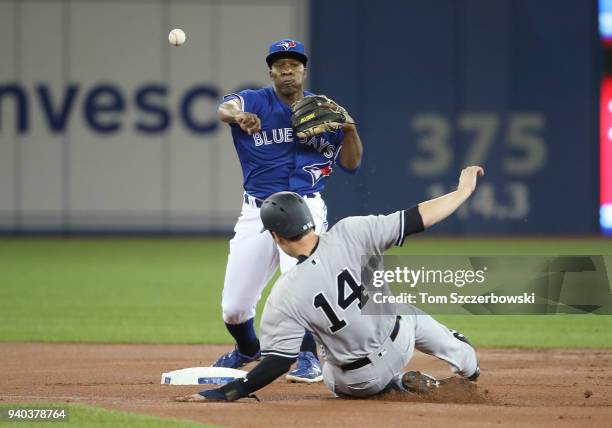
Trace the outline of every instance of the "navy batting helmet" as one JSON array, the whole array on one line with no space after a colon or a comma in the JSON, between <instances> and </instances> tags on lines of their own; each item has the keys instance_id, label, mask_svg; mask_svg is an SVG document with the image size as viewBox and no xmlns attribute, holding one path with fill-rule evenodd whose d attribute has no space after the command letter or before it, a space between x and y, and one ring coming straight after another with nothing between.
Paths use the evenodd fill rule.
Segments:
<instances>
[{"instance_id":1,"label":"navy batting helmet","mask_svg":"<svg viewBox=\"0 0 612 428\"><path fill-rule=\"evenodd\" d=\"M284 191L275 193L268 197L263 203L260 210L260 216L264 226L262 232L266 230L275 232L280 236L286 239L290 239L300 235L309 230L314 228L314 222L310 211L304 199L296 193Z\"/></svg>"}]
</instances>

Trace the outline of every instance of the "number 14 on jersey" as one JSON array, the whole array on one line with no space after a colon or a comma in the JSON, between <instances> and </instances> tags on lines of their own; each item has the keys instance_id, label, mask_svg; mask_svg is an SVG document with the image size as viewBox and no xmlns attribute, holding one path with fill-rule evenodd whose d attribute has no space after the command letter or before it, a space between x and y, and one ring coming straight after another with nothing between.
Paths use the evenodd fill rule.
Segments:
<instances>
[{"instance_id":1,"label":"number 14 on jersey","mask_svg":"<svg viewBox=\"0 0 612 428\"><path fill-rule=\"evenodd\" d=\"M359 309L362 309L370 297L365 292L365 287L359 284L346 268L337 275L337 292L336 299L331 300L337 302L337 307L344 311L356 301ZM348 325L344 319L340 319L336 312L323 292L314 295L313 306L317 309L321 309L330 323L329 329L331 333L336 333ZM346 292L347 285L350 291L347 296Z\"/></svg>"}]
</instances>

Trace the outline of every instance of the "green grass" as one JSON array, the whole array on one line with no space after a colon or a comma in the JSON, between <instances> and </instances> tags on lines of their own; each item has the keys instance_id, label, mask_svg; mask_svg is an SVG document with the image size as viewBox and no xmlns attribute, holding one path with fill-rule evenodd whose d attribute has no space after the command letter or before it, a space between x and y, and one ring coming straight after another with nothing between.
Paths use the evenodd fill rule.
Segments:
<instances>
[{"instance_id":1,"label":"green grass","mask_svg":"<svg viewBox=\"0 0 612 428\"><path fill-rule=\"evenodd\" d=\"M221 343L229 340L221 318L220 295L228 246L224 240L86 240L0 240L0 340L147 343Z\"/></svg>"},{"instance_id":2,"label":"green grass","mask_svg":"<svg viewBox=\"0 0 612 428\"><path fill-rule=\"evenodd\" d=\"M49 409L64 408L68 410L68 421L64 422L55 422L49 425L49 422L20 422L17 426L22 428L31 427L65 427L76 428L80 427L95 428L120 427L139 428L204 428L213 426L183 421L138 415L134 413L105 410L88 406L80 405L75 405L59 406L56 404L24 404L12 403L10 404L0 404L0 412L4 413L10 408L14 409L41 408Z\"/></svg>"},{"instance_id":3,"label":"green grass","mask_svg":"<svg viewBox=\"0 0 612 428\"><path fill-rule=\"evenodd\" d=\"M231 343L221 319L220 299L228 246L226 240L192 239L0 239L0 341L90 342L115 343ZM441 321L464 331L480 346L612 347L612 316L557 316L452 316L438 317ZM464 239L419 238L408 242L404 248L394 250L390 254L469 254L473 255L502 254L581 255L612 254L612 239ZM259 314L266 296L259 303Z\"/></svg>"},{"instance_id":4,"label":"green grass","mask_svg":"<svg viewBox=\"0 0 612 428\"><path fill-rule=\"evenodd\" d=\"M600 348L612 347L612 315L539 315L519 316L515 315L477 316L452 316L447 315L434 317L451 328L464 332L477 347L558 347L585 348L589 347Z\"/></svg>"}]
</instances>

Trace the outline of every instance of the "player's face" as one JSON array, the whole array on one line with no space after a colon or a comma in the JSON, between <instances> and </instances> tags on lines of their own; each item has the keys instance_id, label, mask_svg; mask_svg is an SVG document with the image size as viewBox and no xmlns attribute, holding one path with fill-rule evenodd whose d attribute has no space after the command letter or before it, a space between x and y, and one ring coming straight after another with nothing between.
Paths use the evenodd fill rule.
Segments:
<instances>
[{"instance_id":1,"label":"player's face","mask_svg":"<svg viewBox=\"0 0 612 428\"><path fill-rule=\"evenodd\" d=\"M292 58L281 58L273 63L269 73L272 80L277 91L284 95L289 96L303 90L305 77L306 77L306 70L302 62Z\"/></svg>"}]
</instances>

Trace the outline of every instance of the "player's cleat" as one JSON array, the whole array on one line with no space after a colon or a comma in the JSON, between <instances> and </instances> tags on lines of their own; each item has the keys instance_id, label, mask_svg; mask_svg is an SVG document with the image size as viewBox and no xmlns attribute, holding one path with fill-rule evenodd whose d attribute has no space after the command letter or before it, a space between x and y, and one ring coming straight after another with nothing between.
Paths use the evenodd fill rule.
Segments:
<instances>
[{"instance_id":1,"label":"player's cleat","mask_svg":"<svg viewBox=\"0 0 612 428\"><path fill-rule=\"evenodd\" d=\"M433 393L438 390L443 391L443 390L450 391L454 393L476 393L476 385L465 378L454 376L441 379L437 379L432 376L416 371L410 371L403 374L401 378L401 388L405 391L413 394L422 395L428 395Z\"/></svg>"},{"instance_id":2,"label":"player's cleat","mask_svg":"<svg viewBox=\"0 0 612 428\"><path fill-rule=\"evenodd\" d=\"M429 394L438 388L439 388L443 381L437 379L432 376L416 371L408 371L402 375L401 384L405 391L416 394Z\"/></svg>"},{"instance_id":3,"label":"player's cleat","mask_svg":"<svg viewBox=\"0 0 612 428\"><path fill-rule=\"evenodd\" d=\"M455 330L451 329L449 329L449 330L457 340L461 341L467 344L473 348L474 350L475 348L465 335ZM466 378L471 381L476 381L480 375L480 370L478 365L475 371L471 376L467 377Z\"/></svg>"},{"instance_id":4,"label":"player's cleat","mask_svg":"<svg viewBox=\"0 0 612 428\"><path fill-rule=\"evenodd\" d=\"M248 356L240 353L236 346L233 351L227 353L218 358L216 362L213 365L213 367L221 367L232 368L237 369L251 362L256 361L260 359L261 355L259 350L256 355L252 356Z\"/></svg>"},{"instance_id":5,"label":"player's cleat","mask_svg":"<svg viewBox=\"0 0 612 428\"><path fill-rule=\"evenodd\" d=\"M296 368L287 374L286 379L291 382L297 382L310 383L321 382L323 378L321 366L319 361L312 352L299 352L297 359L297 364Z\"/></svg>"}]
</instances>

